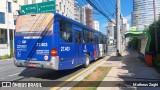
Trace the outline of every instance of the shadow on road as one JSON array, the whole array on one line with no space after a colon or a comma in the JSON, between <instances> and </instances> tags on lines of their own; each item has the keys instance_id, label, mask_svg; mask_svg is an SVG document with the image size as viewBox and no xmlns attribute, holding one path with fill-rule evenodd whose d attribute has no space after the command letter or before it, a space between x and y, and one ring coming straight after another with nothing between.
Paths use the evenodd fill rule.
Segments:
<instances>
[{"instance_id":1,"label":"shadow on road","mask_svg":"<svg viewBox=\"0 0 160 90\"><path fill-rule=\"evenodd\" d=\"M33 77L34 78L39 78L37 80L41 79L40 80L46 79L44 80L64 80L70 77L71 77L79 72L84 69L86 68L83 68L83 65L80 66L73 69L65 70L57 71L49 69L35 68L27 68L20 73L19 76L23 76L25 78L29 78ZM94 60L90 62L90 64L94 64L93 63L98 61L99 59L95 60Z\"/></svg>"},{"instance_id":2,"label":"shadow on road","mask_svg":"<svg viewBox=\"0 0 160 90\"><path fill-rule=\"evenodd\" d=\"M56 80L60 79L65 76L72 74L77 71L83 68L82 67L82 66L69 70L65 70L57 71L48 69L34 68L27 68L20 73L19 76L22 76L27 78L31 77L44 79L51 80Z\"/></svg>"},{"instance_id":3,"label":"shadow on road","mask_svg":"<svg viewBox=\"0 0 160 90\"><path fill-rule=\"evenodd\" d=\"M121 61L121 57L117 56L112 56L107 60L105 61Z\"/></svg>"}]
</instances>

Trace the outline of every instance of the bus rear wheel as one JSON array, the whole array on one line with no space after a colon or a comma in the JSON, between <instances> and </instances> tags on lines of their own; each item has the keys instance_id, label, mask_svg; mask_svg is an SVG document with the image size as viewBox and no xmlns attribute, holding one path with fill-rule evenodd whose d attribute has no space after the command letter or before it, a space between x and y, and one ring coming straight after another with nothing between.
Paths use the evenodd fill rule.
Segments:
<instances>
[{"instance_id":1,"label":"bus rear wheel","mask_svg":"<svg viewBox=\"0 0 160 90\"><path fill-rule=\"evenodd\" d=\"M90 63L90 59L89 55L86 55L86 57L84 67L87 68L88 67Z\"/></svg>"}]
</instances>

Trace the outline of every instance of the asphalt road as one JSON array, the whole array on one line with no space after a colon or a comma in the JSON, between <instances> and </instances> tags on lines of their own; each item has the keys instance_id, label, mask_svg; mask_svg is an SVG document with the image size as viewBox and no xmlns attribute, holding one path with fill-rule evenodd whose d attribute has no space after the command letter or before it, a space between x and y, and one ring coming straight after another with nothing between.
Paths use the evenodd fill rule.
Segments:
<instances>
[{"instance_id":1,"label":"asphalt road","mask_svg":"<svg viewBox=\"0 0 160 90\"><path fill-rule=\"evenodd\" d=\"M57 71L46 69L32 68L28 68L18 67L14 66L13 60L3 60L1 61L0 62L0 81L55 81L53 80L58 81L62 81L66 80L79 72L85 69L81 66L71 70ZM111 52L115 51L115 46L109 46L108 50L108 54L109 56Z\"/></svg>"}]
</instances>

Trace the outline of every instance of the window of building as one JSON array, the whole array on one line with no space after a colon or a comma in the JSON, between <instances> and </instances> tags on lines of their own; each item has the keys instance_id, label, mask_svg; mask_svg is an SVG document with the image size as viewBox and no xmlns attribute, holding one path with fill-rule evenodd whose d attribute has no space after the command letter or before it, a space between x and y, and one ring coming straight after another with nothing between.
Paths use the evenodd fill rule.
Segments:
<instances>
[{"instance_id":1,"label":"window of building","mask_svg":"<svg viewBox=\"0 0 160 90\"><path fill-rule=\"evenodd\" d=\"M6 44L7 42L7 30L5 29L0 29L0 44Z\"/></svg>"},{"instance_id":2,"label":"window of building","mask_svg":"<svg viewBox=\"0 0 160 90\"><path fill-rule=\"evenodd\" d=\"M17 0L13 0L13 2L17 3Z\"/></svg>"},{"instance_id":3,"label":"window of building","mask_svg":"<svg viewBox=\"0 0 160 90\"><path fill-rule=\"evenodd\" d=\"M11 3L12 2L8 2L8 12L11 13L12 12Z\"/></svg>"},{"instance_id":4,"label":"window of building","mask_svg":"<svg viewBox=\"0 0 160 90\"><path fill-rule=\"evenodd\" d=\"M14 25L16 25L16 20L14 20Z\"/></svg>"},{"instance_id":5,"label":"window of building","mask_svg":"<svg viewBox=\"0 0 160 90\"><path fill-rule=\"evenodd\" d=\"M36 3L36 0L32 0L32 4Z\"/></svg>"},{"instance_id":6,"label":"window of building","mask_svg":"<svg viewBox=\"0 0 160 90\"><path fill-rule=\"evenodd\" d=\"M0 13L0 24L5 24L5 13L1 12Z\"/></svg>"},{"instance_id":7,"label":"window of building","mask_svg":"<svg viewBox=\"0 0 160 90\"><path fill-rule=\"evenodd\" d=\"M64 14L65 12L65 4L64 6Z\"/></svg>"},{"instance_id":8,"label":"window of building","mask_svg":"<svg viewBox=\"0 0 160 90\"><path fill-rule=\"evenodd\" d=\"M47 2L49 0L42 0L42 2Z\"/></svg>"},{"instance_id":9,"label":"window of building","mask_svg":"<svg viewBox=\"0 0 160 90\"><path fill-rule=\"evenodd\" d=\"M60 36L64 41L68 42L72 42L72 24L71 24L68 22L62 19L60 21Z\"/></svg>"},{"instance_id":10,"label":"window of building","mask_svg":"<svg viewBox=\"0 0 160 90\"><path fill-rule=\"evenodd\" d=\"M61 2L59 2L59 7L61 11Z\"/></svg>"},{"instance_id":11,"label":"window of building","mask_svg":"<svg viewBox=\"0 0 160 90\"><path fill-rule=\"evenodd\" d=\"M28 4L28 0L24 0L24 4Z\"/></svg>"}]
</instances>

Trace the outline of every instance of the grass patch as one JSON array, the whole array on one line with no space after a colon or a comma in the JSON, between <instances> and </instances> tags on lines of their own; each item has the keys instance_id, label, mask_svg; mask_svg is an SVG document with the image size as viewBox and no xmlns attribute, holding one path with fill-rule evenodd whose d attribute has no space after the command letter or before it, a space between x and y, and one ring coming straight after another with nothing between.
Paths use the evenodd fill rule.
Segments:
<instances>
[{"instance_id":1,"label":"grass patch","mask_svg":"<svg viewBox=\"0 0 160 90\"><path fill-rule=\"evenodd\" d=\"M0 60L3 59L7 59L11 57L8 55L3 55L5 56L0 56Z\"/></svg>"},{"instance_id":2,"label":"grass patch","mask_svg":"<svg viewBox=\"0 0 160 90\"><path fill-rule=\"evenodd\" d=\"M105 77L108 73L111 68L112 67L99 67L96 69L90 74L83 79L82 82L80 82L77 84L72 88L70 89L73 90L96 90L98 86L99 86L101 82ZM88 87L89 86L94 86L92 87ZM84 87L82 87L83 85ZM85 87L86 85L87 87Z\"/></svg>"}]
</instances>

